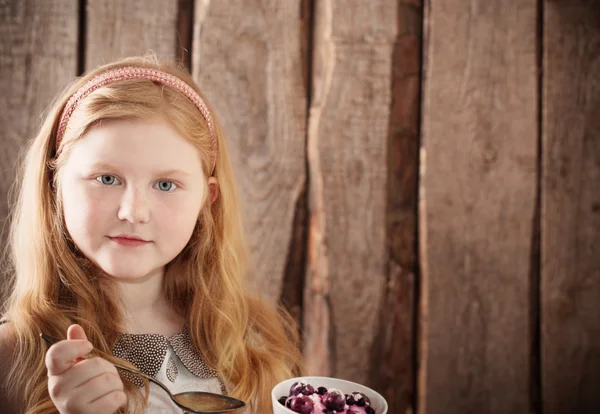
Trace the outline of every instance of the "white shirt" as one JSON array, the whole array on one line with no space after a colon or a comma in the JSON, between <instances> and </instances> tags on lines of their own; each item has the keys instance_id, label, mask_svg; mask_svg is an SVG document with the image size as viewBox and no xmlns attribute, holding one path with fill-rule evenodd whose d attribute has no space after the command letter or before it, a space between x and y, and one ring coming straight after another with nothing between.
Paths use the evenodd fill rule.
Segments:
<instances>
[{"instance_id":1,"label":"white shirt","mask_svg":"<svg viewBox=\"0 0 600 414\"><path fill-rule=\"evenodd\" d=\"M221 394L227 394L232 386L221 379L216 372L206 364L192 343L187 326L182 332L171 337L155 334L122 334L113 349L113 354L129 362L146 374L155 378L165 385L174 394L189 391L200 391ZM163 389L151 382L147 408L145 412L149 414L181 414L186 412L177 406ZM139 377L126 371L120 370L122 376L140 387L144 384ZM246 409L241 414L250 414L250 410Z\"/></svg>"},{"instance_id":2,"label":"white shirt","mask_svg":"<svg viewBox=\"0 0 600 414\"><path fill-rule=\"evenodd\" d=\"M221 385L218 378L200 378L191 373L183 364L174 352L173 347L169 344L164 362L155 378L160 381L174 394L187 391L201 391L222 394ZM183 413L184 411L174 404L166 392L154 383L150 383L150 391L146 413L151 414L162 414ZM173 383L167 376L167 368L169 357L174 361L178 374Z\"/></svg>"}]
</instances>

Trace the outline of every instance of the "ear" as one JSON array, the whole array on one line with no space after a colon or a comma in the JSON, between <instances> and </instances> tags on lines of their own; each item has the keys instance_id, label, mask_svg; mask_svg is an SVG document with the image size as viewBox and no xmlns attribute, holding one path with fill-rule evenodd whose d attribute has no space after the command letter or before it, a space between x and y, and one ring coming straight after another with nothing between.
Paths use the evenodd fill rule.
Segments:
<instances>
[{"instance_id":1,"label":"ear","mask_svg":"<svg viewBox=\"0 0 600 414\"><path fill-rule=\"evenodd\" d=\"M219 185L217 179L214 177L209 177L208 182L209 194L210 204L212 205L217 199L219 195Z\"/></svg>"}]
</instances>

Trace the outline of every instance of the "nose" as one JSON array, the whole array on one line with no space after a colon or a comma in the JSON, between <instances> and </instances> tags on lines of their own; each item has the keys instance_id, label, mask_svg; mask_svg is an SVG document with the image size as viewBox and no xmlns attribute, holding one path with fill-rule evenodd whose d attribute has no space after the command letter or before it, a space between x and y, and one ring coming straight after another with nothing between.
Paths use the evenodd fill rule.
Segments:
<instances>
[{"instance_id":1,"label":"nose","mask_svg":"<svg viewBox=\"0 0 600 414\"><path fill-rule=\"evenodd\" d=\"M147 198L143 191L135 188L131 188L124 191L118 212L118 218L122 221L128 221L135 224L140 223L147 223L150 218L150 207Z\"/></svg>"}]
</instances>

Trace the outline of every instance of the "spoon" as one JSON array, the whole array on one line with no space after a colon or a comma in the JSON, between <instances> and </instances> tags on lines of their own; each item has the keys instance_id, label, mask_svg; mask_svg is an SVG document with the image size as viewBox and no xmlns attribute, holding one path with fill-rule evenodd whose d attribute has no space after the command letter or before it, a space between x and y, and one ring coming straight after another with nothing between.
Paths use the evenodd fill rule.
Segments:
<instances>
[{"instance_id":1,"label":"spoon","mask_svg":"<svg viewBox=\"0 0 600 414\"><path fill-rule=\"evenodd\" d=\"M215 414L228 413L242 408L246 405L243 401L230 397L214 393L190 391L176 394L172 394L168 388L160 381L136 369L130 368L117 363L110 362L116 367L140 376L154 383L164 390L178 407L191 412L199 414ZM60 341L60 340L50 337L40 332L40 337L45 340L47 344L52 345ZM92 357L88 355L86 358Z\"/></svg>"}]
</instances>

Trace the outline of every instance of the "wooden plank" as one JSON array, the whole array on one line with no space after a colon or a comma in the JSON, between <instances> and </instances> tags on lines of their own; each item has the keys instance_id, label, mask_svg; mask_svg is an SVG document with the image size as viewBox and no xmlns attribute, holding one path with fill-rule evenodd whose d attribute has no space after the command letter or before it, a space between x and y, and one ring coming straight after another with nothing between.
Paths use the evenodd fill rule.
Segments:
<instances>
[{"instance_id":1,"label":"wooden plank","mask_svg":"<svg viewBox=\"0 0 600 414\"><path fill-rule=\"evenodd\" d=\"M177 27L177 32L176 59L184 64L186 68L191 69L191 57L192 49L193 29L194 15L193 11L194 7L194 0L178 0Z\"/></svg>"},{"instance_id":2,"label":"wooden plank","mask_svg":"<svg viewBox=\"0 0 600 414\"><path fill-rule=\"evenodd\" d=\"M307 284L305 296L304 339L309 373L335 376L374 386L370 377L373 351L376 347L387 280L386 211L387 146L391 99L392 58L397 29L397 3L383 0L349 0L342 2L324 0L316 2L313 65L313 86L309 120L308 149L310 180L309 199L310 217Z\"/></svg>"},{"instance_id":3,"label":"wooden plank","mask_svg":"<svg viewBox=\"0 0 600 414\"><path fill-rule=\"evenodd\" d=\"M280 298L280 302L291 314L302 332L303 316L303 300L305 283L307 248L308 222L308 182L305 180L296 204L293 233L282 283L282 290ZM312 0L301 0L300 32L301 42L301 55L303 59L303 75L305 92L308 100L310 100L309 94L311 83L312 57L312 36L314 27L313 10L314 4Z\"/></svg>"},{"instance_id":4,"label":"wooden plank","mask_svg":"<svg viewBox=\"0 0 600 414\"><path fill-rule=\"evenodd\" d=\"M86 15L85 66L87 71L99 65L110 62L119 58L132 55L142 55L152 50L159 58L172 59L176 57L178 17L178 0L130 0L126 1L112 0L87 0Z\"/></svg>"},{"instance_id":5,"label":"wooden plank","mask_svg":"<svg viewBox=\"0 0 600 414\"><path fill-rule=\"evenodd\" d=\"M384 302L380 315L380 326L372 355L371 382L383 395L394 413L414 413L415 379L415 300L417 251L416 247L417 219L417 200L420 116L422 26L423 14L421 0L401 0L399 4L397 16L398 34L395 42L392 66L392 98L389 128L387 198L387 239L391 255L388 267L388 278Z\"/></svg>"},{"instance_id":6,"label":"wooden plank","mask_svg":"<svg viewBox=\"0 0 600 414\"><path fill-rule=\"evenodd\" d=\"M543 139L542 220L542 263L541 267L542 295L542 379L543 413L548 414L571 413L596 413L600 404L600 326L597 321L600 310L600 46L600 14L598 2L589 0L575 0L568 2L546 1L544 13Z\"/></svg>"},{"instance_id":7,"label":"wooden plank","mask_svg":"<svg viewBox=\"0 0 600 414\"><path fill-rule=\"evenodd\" d=\"M532 222L535 211L537 175L537 146L536 1L491 2L487 0L442 0L426 3L425 77L422 131L420 201L421 304L419 393L418 412L431 414L452 412L529 413L531 404L530 388L532 359L530 348L533 328L529 310L531 290L530 281Z\"/></svg>"},{"instance_id":8,"label":"wooden plank","mask_svg":"<svg viewBox=\"0 0 600 414\"><path fill-rule=\"evenodd\" d=\"M7 194L15 179L15 164L22 145L36 134L40 124L42 114L54 98L77 73L78 2L74 0L52 0L41 2L31 1L0 1L0 198L0 219L2 224L4 238L8 229L5 220L7 216Z\"/></svg>"},{"instance_id":9,"label":"wooden plank","mask_svg":"<svg viewBox=\"0 0 600 414\"><path fill-rule=\"evenodd\" d=\"M212 1L196 1L192 61L193 75L215 110L224 127L243 205L248 240L256 269L253 280L259 291L273 303L278 301L282 292L282 283L294 227L294 218L298 199L301 198L306 179L305 167L306 93L303 76L304 70L301 49L301 1L253 0Z\"/></svg>"}]
</instances>

